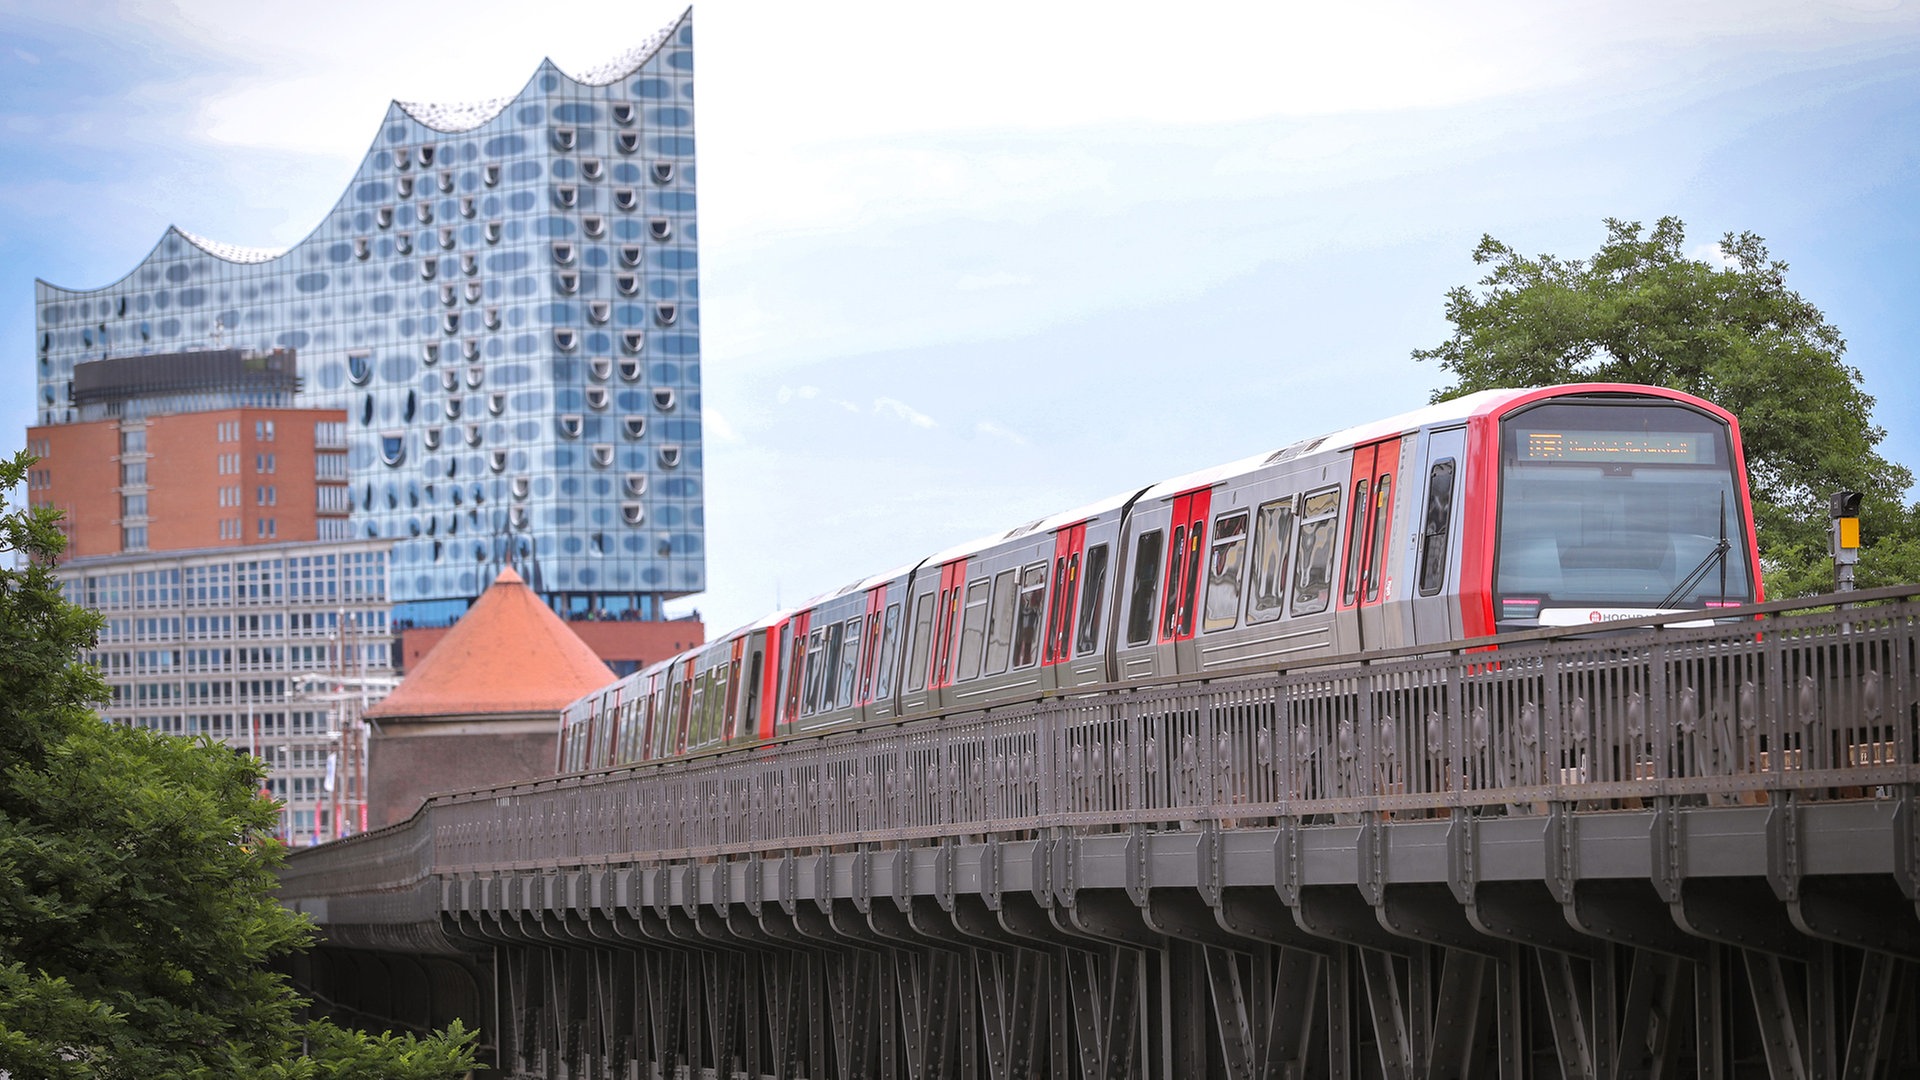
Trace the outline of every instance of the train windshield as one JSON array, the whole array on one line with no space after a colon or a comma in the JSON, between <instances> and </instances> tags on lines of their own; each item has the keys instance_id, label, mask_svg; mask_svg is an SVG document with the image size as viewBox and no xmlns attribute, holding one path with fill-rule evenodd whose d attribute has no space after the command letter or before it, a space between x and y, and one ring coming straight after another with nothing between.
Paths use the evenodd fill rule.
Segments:
<instances>
[{"instance_id":1,"label":"train windshield","mask_svg":"<svg viewBox=\"0 0 1920 1080\"><path fill-rule=\"evenodd\" d=\"M1679 404L1641 402L1553 402L1516 412L1502 422L1499 526L1494 581L1496 608L1501 625L1581 622L1648 612L1751 602L1753 589L1747 546L1746 506L1738 483L1729 428L1717 418Z\"/></svg>"}]
</instances>

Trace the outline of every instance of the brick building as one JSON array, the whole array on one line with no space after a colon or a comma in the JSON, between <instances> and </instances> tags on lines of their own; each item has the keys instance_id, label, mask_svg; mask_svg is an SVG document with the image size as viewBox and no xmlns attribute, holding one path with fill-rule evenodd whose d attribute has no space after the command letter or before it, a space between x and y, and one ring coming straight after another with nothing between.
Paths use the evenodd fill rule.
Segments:
<instances>
[{"instance_id":1,"label":"brick building","mask_svg":"<svg viewBox=\"0 0 1920 1080\"><path fill-rule=\"evenodd\" d=\"M346 415L343 410L292 407L298 380L295 354L281 349L262 355L228 350L81 363L75 367L80 420L28 428L28 448L41 459L29 475L29 502L62 510L70 558L349 538Z\"/></svg>"},{"instance_id":2,"label":"brick building","mask_svg":"<svg viewBox=\"0 0 1920 1080\"><path fill-rule=\"evenodd\" d=\"M405 820L433 793L505 784L552 774L555 765L560 711L577 698L614 680L614 672L508 567L392 693L365 714L372 731L369 746L369 826L375 828Z\"/></svg>"}]
</instances>

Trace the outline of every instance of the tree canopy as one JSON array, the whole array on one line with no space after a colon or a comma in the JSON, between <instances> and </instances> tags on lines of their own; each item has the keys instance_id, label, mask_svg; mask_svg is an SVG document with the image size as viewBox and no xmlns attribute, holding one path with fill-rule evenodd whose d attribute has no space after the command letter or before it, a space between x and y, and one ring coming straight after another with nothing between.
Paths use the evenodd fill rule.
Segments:
<instances>
[{"instance_id":1,"label":"tree canopy","mask_svg":"<svg viewBox=\"0 0 1920 1080\"><path fill-rule=\"evenodd\" d=\"M300 1000L266 962L309 942L308 924L272 899L281 849L270 837L277 807L257 797L263 764L206 739L188 740L104 723L92 706L106 697L106 684L80 657L97 639L99 616L64 600L51 567L65 543L52 510L7 510L5 499L34 459L22 453L0 463L0 1073L20 1077L143 1077L204 1076L277 1078L458 1076L472 1067L471 1033L455 1030L429 1039L370 1037L322 1022L296 1023Z\"/></svg>"},{"instance_id":2,"label":"tree canopy","mask_svg":"<svg viewBox=\"0 0 1920 1080\"><path fill-rule=\"evenodd\" d=\"M1456 381L1434 394L1435 402L1494 387L1531 387L1584 380L1660 385L1711 400L1739 417L1754 495L1756 522L1769 595L1788 596L1828 591L1832 586L1827 540L1829 495L1842 488L1864 493L1859 587L1920 581L1920 506L1904 504L1914 474L1878 454L1885 431L1874 424L1859 370L1844 363L1845 340L1819 308L1786 286L1787 263L1774 259L1760 235L1727 233L1709 258L1689 256L1683 222L1663 216L1649 232L1640 223L1608 218L1606 241L1591 258L1528 257L1489 235L1482 238L1472 257L1488 270L1476 287L1456 287L1447 293L1446 316L1455 328L1451 338L1432 348L1413 351L1414 360L1435 362Z\"/></svg>"}]
</instances>

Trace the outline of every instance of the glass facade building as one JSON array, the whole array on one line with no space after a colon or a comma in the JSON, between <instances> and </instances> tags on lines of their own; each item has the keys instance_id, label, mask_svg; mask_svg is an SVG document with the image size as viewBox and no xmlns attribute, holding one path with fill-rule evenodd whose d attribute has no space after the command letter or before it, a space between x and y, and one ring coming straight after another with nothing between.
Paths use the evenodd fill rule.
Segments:
<instances>
[{"instance_id":1,"label":"glass facade building","mask_svg":"<svg viewBox=\"0 0 1920 1080\"><path fill-rule=\"evenodd\" d=\"M37 282L37 415L42 426L80 422L73 372L84 361L219 349L292 350L300 356L299 406L346 411L350 536L391 544L388 591L396 624L441 625L463 612L509 557L561 613L657 618L661 601L705 588L691 12L637 49L577 77L544 61L521 92L511 98L456 106L394 102L346 191L311 234L284 253L237 248L172 229L126 277L100 289L78 290Z\"/></svg>"},{"instance_id":2,"label":"glass facade building","mask_svg":"<svg viewBox=\"0 0 1920 1080\"><path fill-rule=\"evenodd\" d=\"M386 591L392 544L384 539L260 546L241 550L132 554L70 560L57 571L67 597L102 614L100 639L86 658L104 674L112 695L99 711L109 721L175 735L209 737L260 757L272 769L264 787L283 807L280 833L290 844L303 845L352 834L365 828L365 739L360 714L396 684Z\"/></svg>"}]
</instances>

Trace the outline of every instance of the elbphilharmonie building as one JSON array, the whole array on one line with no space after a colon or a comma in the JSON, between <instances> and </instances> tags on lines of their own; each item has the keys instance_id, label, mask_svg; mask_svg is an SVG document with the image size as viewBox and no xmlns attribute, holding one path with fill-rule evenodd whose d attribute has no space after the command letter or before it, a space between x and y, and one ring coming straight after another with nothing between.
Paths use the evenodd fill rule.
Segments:
<instances>
[{"instance_id":1,"label":"elbphilharmonie building","mask_svg":"<svg viewBox=\"0 0 1920 1080\"><path fill-rule=\"evenodd\" d=\"M41 427L88 421L74 391L75 367L96 360L226 350L297 357L297 405L346 413L347 511L318 540L390 539L390 593L394 620L433 625L458 615L510 557L563 614L653 619L663 601L705 588L692 29L690 12L644 45L595 70L570 74L545 61L514 97L456 105L393 102L344 193L308 236L284 252L235 247L172 228L122 280L91 290L37 283L37 416Z\"/></svg>"}]
</instances>

